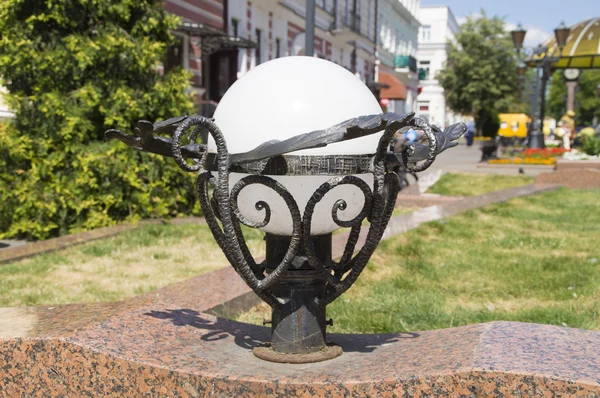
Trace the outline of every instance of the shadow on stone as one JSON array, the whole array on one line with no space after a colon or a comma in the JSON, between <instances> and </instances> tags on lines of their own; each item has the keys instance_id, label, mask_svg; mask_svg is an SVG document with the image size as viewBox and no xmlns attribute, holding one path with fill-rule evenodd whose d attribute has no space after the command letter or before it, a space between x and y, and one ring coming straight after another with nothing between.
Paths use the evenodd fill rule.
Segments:
<instances>
[{"instance_id":1,"label":"shadow on stone","mask_svg":"<svg viewBox=\"0 0 600 398\"><path fill-rule=\"evenodd\" d=\"M210 342L221 340L230 336L234 338L235 344L242 348L249 350L257 346L264 344L268 339L268 334L266 328L252 325L235 322L220 318L210 318L206 315L194 310L188 309L179 309L175 310L157 311L153 310L144 314L159 319L170 320L174 326L189 326L206 331L200 337L203 341Z\"/></svg>"},{"instance_id":2,"label":"shadow on stone","mask_svg":"<svg viewBox=\"0 0 600 398\"><path fill-rule=\"evenodd\" d=\"M378 348L387 346L405 339L413 339L421 337L419 333L407 332L406 333L384 334L329 334L329 341L342 347L345 353L353 352L368 353L376 351Z\"/></svg>"},{"instance_id":3,"label":"shadow on stone","mask_svg":"<svg viewBox=\"0 0 600 398\"><path fill-rule=\"evenodd\" d=\"M178 309L172 310L158 311L154 310L143 314L158 319L169 320L174 326L188 326L206 331L200 335L200 339L206 342L213 342L232 337L236 345L247 350L262 345L267 342L269 337L268 328L229 320L217 317L213 317L191 309ZM364 353L373 352L379 347L383 347L402 340L418 338L420 333L402 333L374 335L366 334L328 334L330 342L341 346L344 352L360 352Z\"/></svg>"}]
</instances>

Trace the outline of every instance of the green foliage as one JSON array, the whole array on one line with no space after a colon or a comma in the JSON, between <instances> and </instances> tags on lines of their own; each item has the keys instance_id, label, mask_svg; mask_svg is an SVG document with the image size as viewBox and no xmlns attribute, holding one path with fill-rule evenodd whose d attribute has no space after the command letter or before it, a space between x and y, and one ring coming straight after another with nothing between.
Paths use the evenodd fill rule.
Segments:
<instances>
[{"instance_id":1,"label":"green foliage","mask_svg":"<svg viewBox=\"0 0 600 398\"><path fill-rule=\"evenodd\" d=\"M501 320L563 325L600 330L600 249L597 243L600 232L600 214L597 210L599 190L561 190L516 199L475 210L441 221L426 223L409 232L383 241L372 261L351 290L327 307L327 314L336 320L333 331L347 333L388 333L434 329Z\"/></svg>"},{"instance_id":2,"label":"green foliage","mask_svg":"<svg viewBox=\"0 0 600 398\"><path fill-rule=\"evenodd\" d=\"M600 118L600 98L596 90L597 86L600 85L600 70L584 70L581 74L576 95L576 120L579 125L592 125L595 116Z\"/></svg>"},{"instance_id":3,"label":"green foliage","mask_svg":"<svg viewBox=\"0 0 600 398\"><path fill-rule=\"evenodd\" d=\"M500 122L499 113L493 108L482 108L478 110L477 114L476 125L479 132L481 130L482 136L494 138L497 134L500 127Z\"/></svg>"},{"instance_id":4,"label":"green foliage","mask_svg":"<svg viewBox=\"0 0 600 398\"><path fill-rule=\"evenodd\" d=\"M42 254L0 266L0 307L8 307L110 301L121 300L169 285L227 265L227 261L206 224L194 223L142 225L136 229L125 231L115 236L73 246L59 251ZM243 232L250 250L258 256L264 256L264 234L260 231L242 226ZM199 256L204 261L195 261Z\"/></svg>"},{"instance_id":5,"label":"green foliage","mask_svg":"<svg viewBox=\"0 0 600 398\"><path fill-rule=\"evenodd\" d=\"M34 0L7 0L0 3L0 75L9 92L5 99L17 116L0 131L0 236L39 239L66 233L108 225L122 220L143 217L163 217L191 211L194 205L192 183L173 164L155 156L137 153L118 144L107 144L102 133L109 128L129 129L137 119L156 120L192 111L192 102L186 90L190 76L180 67L161 74L157 69L173 39L170 31L179 23L176 18L167 14L158 0L60 0L43 2Z\"/></svg>"},{"instance_id":6,"label":"green foliage","mask_svg":"<svg viewBox=\"0 0 600 398\"><path fill-rule=\"evenodd\" d=\"M577 125L592 125L595 117L600 117L600 98L595 88L600 84L600 70L582 70L577 86L575 109ZM548 101L548 108L549 112L554 118L559 119L566 111L567 89L566 82L563 75L563 70L558 70L552 75L551 86Z\"/></svg>"},{"instance_id":7,"label":"green foliage","mask_svg":"<svg viewBox=\"0 0 600 398\"><path fill-rule=\"evenodd\" d=\"M592 156L596 156L600 155L600 138L595 137L593 136L589 136L591 137L586 137L583 144L583 151L588 155Z\"/></svg>"},{"instance_id":8,"label":"green foliage","mask_svg":"<svg viewBox=\"0 0 600 398\"><path fill-rule=\"evenodd\" d=\"M483 118L484 122L477 122L478 126L482 127L495 119L493 115L510 109L522 111L522 107L518 99L518 82L517 63L514 49L509 35L504 28L504 21L498 17L488 18L482 10L482 16L475 18L469 17L461 27L454 41L450 42L446 68L438 73L437 77L444 88L448 105L453 111L465 114L473 114L476 119ZM515 108L515 103L520 105Z\"/></svg>"},{"instance_id":9,"label":"green foliage","mask_svg":"<svg viewBox=\"0 0 600 398\"><path fill-rule=\"evenodd\" d=\"M547 101L547 113L558 121L566 112L567 91L566 82L563 75L563 70L558 70L553 73L550 82L550 86L549 95Z\"/></svg>"},{"instance_id":10,"label":"green foliage","mask_svg":"<svg viewBox=\"0 0 600 398\"><path fill-rule=\"evenodd\" d=\"M504 189L530 184L534 182L534 178L527 176L487 174L446 173L432 186L428 189L427 193L456 196L476 196Z\"/></svg>"}]
</instances>

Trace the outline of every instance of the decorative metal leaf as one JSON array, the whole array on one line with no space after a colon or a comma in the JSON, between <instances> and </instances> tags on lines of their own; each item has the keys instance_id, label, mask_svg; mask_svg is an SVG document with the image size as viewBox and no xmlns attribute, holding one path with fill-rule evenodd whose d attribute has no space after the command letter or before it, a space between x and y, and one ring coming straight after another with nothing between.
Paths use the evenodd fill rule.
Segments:
<instances>
[{"instance_id":1,"label":"decorative metal leaf","mask_svg":"<svg viewBox=\"0 0 600 398\"><path fill-rule=\"evenodd\" d=\"M355 118L345 121L323 130L318 130L293 137L282 141L276 140L267 141L249 152L231 155L230 162L232 165L258 161L264 159L284 154L301 150L327 146L327 145L373 134L384 130L389 123L396 122L401 124L406 122L414 116L414 113L403 115L392 113L386 114L368 115Z\"/></svg>"}]
</instances>

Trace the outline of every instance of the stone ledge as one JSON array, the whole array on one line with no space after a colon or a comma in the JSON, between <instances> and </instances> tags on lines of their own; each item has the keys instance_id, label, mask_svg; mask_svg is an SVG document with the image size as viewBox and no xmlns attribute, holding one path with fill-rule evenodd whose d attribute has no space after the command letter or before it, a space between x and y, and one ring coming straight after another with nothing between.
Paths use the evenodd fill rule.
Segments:
<instances>
[{"instance_id":1,"label":"stone ledge","mask_svg":"<svg viewBox=\"0 0 600 398\"><path fill-rule=\"evenodd\" d=\"M315 396L364 396L391 395L428 396L455 395L486 396L495 395L535 397L545 395L600 396L600 333L562 327L511 322L498 322L432 331L375 335L329 334L329 340L343 347L345 354L333 360L311 365L283 365L261 361L252 355L251 348L269 340L268 328L230 321L206 314L209 309L230 301L250 291L231 268L213 272L125 302L0 310L5 330L0 335L0 395L50 396L171 396L194 397L214 394L218 396L298 396L304 394Z\"/></svg>"},{"instance_id":2,"label":"stone ledge","mask_svg":"<svg viewBox=\"0 0 600 398\"><path fill-rule=\"evenodd\" d=\"M396 202L396 206L407 206L424 207L428 207L437 205L441 205L454 202L465 199L465 197L459 196L434 195L432 194L422 194L420 195L399 195Z\"/></svg>"},{"instance_id":3,"label":"stone ledge","mask_svg":"<svg viewBox=\"0 0 600 398\"><path fill-rule=\"evenodd\" d=\"M268 328L229 321L202 313L201 306L190 306L187 296L179 306L173 296L170 305L151 304L130 307L87 327L60 335L0 340L0 394L33 396L174 396L193 397L210 395L225 396L302 396L378 396L382 395L437 396L446 395L493 396L540 396L544 395L593 396L600 395L600 333L554 326L509 322L498 322L432 331L378 335L352 335L330 334L328 339L344 348L343 356L326 362L306 365L286 365L261 361L252 355L251 348L269 339ZM194 297L201 303L202 293Z\"/></svg>"},{"instance_id":4,"label":"stone ledge","mask_svg":"<svg viewBox=\"0 0 600 398\"><path fill-rule=\"evenodd\" d=\"M600 160L571 160L557 159L557 171L567 170L588 169L600 170Z\"/></svg>"},{"instance_id":5,"label":"stone ledge","mask_svg":"<svg viewBox=\"0 0 600 398\"><path fill-rule=\"evenodd\" d=\"M569 188L576 189L589 189L600 188L600 169L577 169L563 169L550 173L544 173L535 178L536 183L557 184L561 184Z\"/></svg>"}]
</instances>

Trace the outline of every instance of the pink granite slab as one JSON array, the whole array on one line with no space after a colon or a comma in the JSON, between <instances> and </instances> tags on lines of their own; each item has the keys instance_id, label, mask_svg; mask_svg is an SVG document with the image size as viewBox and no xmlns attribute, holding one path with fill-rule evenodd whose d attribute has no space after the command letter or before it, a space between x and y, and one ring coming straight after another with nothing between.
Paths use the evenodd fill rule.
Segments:
<instances>
[{"instance_id":1,"label":"pink granite slab","mask_svg":"<svg viewBox=\"0 0 600 398\"><path fill-rule=\"evenodd\" d=\"M237 276L222 270L177 285L166 291L119 303L28 309L31 327L0 338L0 396L153 396L332 396L474 396L600 396L600 333L561 327L510 322L498 322L433 331L379 335L351 335L329 334L329 340L343 347L344 355L331 361L302 365L288 365L265 362L254 357L250 348L269 340L269 329L214 317L203 312L220 300L227 300L235 296ZM230 285L232 293L214 292Z\"/></svg>"}]
</instances>

